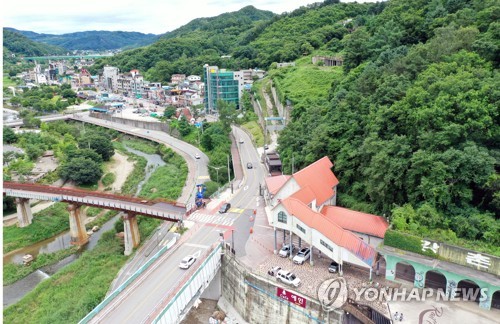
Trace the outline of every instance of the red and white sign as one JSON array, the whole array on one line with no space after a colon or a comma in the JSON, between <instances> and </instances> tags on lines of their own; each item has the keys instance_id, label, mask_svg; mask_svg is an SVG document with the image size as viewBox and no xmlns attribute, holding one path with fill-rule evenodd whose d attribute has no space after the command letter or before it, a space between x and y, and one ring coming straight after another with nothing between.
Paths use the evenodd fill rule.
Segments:
<instances>
[{"instance_id":1,"label":"red and white sign","mask_svg":"<svg viewBox=\"0 0 500 324\"><path fill-rule=\"evenodd\" d=\"M294 304L300 306L304 308L306 307L306 299L282 288L278 287L277 288L277 296Z\"/></svg>"}]
</instances>

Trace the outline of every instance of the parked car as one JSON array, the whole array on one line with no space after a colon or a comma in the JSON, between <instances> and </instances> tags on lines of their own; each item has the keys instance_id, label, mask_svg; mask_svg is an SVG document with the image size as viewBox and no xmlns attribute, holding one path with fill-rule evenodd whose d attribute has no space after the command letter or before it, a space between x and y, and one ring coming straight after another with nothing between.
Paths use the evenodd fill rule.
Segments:
<instances>
[{"instance_id":1,"label":"parked car","mask_svg":"<svg viewBox=\"0 0 500 324\"><path fill-rule=\"evenodd\" d=\"M339 268L339 264L337 262L333 261L332 261L328 268L328 270L330 273L334 273L338 272Z\"/></svg>"},{"instance_id":2,"label":"parked car","mask_svg":"<svg viewBox=\"0 0 500 324\"><path fill-rule=\"evenodd\" d=\"M274 277L276 276L279 270L281 270L281 267L277 266L272 268L268 271L268 274Z\"/></svg>"},{"instance_id":3,"label":"parked car","mask_svg":"<svg viewBox=\"0 0 500 324\"><path fill-rule=\"evenodd\" d=\"M310 249L308 248L302 248L293 259L293 262L297 264L302 264L307 260L310 258Z\"/></svg>"},{"instance_id":4,"label":"parked car","mask_svg":"<svg viewBox=\"0 0 500 324\"><path fill-rule=\"evenodd\" d=\"M247 165L247 169L252 169L253 167L252 163L248 162Z\"/></svg>"},{"instance_id":5,"label":"parked car","mask_svg":"<svg viewBox=\"0 0 500 324\"><path fill-rule=\"evenodd\" d=\"M221 207L219 211L220 214L225 213L231 208L231 204L229 203L224 203Z\"/></svg>"},{"instance_id":6,"label":"parked car","mask_svg":"<svg viewBox=\"0 0 500 324\"><path fill-rule=\"evenodd\" d=\"M279 254L280 257L287 257L291 255L295 249L295 245L294 247L293 243L290 250L290 244L284 244L282 248L280 249Z\"/></svg>"},{"instance_id":7,"label":"parked car","mask_svg":"<svg viewBox=\"0 0 500 324\"><path fill-rule=\"evenodd\" d=\"M279 270L276 276L277 280L284 283L288 285L293 285L291 286L298 287L300 284L300 279L295 276L295 274L285 270Z\"/></svg>"},{"instance_id":8,"label":"parked car","mask_svg":"<svg viewBox=\"0 0 500 324\"><path fill-rule=\"evenodd\" d=\"M180 268L183 269L188 269L196 260L196 258L194 256L190 255L182 259L179 265Z\"/></svg>"}]
</instances>

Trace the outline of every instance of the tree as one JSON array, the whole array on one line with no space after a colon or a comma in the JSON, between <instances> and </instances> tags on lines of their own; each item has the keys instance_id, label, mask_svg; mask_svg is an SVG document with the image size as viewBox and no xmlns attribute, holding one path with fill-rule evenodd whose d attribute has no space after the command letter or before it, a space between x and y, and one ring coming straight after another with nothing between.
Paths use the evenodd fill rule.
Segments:
<instances>
[{"instance_id":1,"label":"tree","mask_svg":"<svg viewBox=\"0 0 500 324\"><path fill-rule=\"evenodd\" d=\"M102 156L95 151L96 150L85 148L81 149L80 149L73 151L68 151L68 160L78 157L89 159L98 163L99 164L103 162L103 160Z\"/></svg>"},{"instance_id":2,"label":"tree","mask_svg":"<svg viewBox=\"0 0 500 324\"><path fill-rule=\"evenodd\" d=\"M36 118L31 114L23 118L24 124L26 127L31 128L36 128L40 127L41 123L41 120L37 118Z\"/></svg>"},{"instance_id":3,"label":"tree","mask_svg":"<svg viewBox=\"0 0 500 324\"><path fill-rule=\"evenodd\" d=\"M165 116L168 120L169 119L173 116L174 116L176 112L176 108L172 106L167 106L164 111L164 118Z\"/></svg>"},{"instance_id":4,"label":"tree","mask_svg":"<svg viewBox=\"0 0 500 324\"><path fill-rule=\"evenodd\" d=\"M97 182L101 177L103 173L98 163L87 158L78 157L70 160L66 163L61 166L60 169L59 174L61 178L70 180L74 181L78 184L93 184Z\"/></svg>"},{"instance_id":5,"label":"tree","mask_svg":"<svg viewBox=\"0 0 500 324\"><path fill-rule=\"evenodd\" d=\"M114 152L113 144L109 138L103 135L97 133L91 134L86 134L78 139L78 143L79 147L83 149L84 148L88 148L93 150L101 156L103 161L109 161L112 156L113 156Z\"/></svg>"},{"instance_id":6,"label":"tree","mask_svg":"<svg viewBox=\"0 0 500 324\"><path fill-rule=\"evenodd\" d=\"M230 125L234 123L235 122L237 113L236 112L236 108L234 104L226 102L227 101L217 100L217 105L219 113L219 119L223 126L225 130L230 130Z\"/></svg>"},{"instance_id":7,"label":"tree","mask_svg":"<svg viewBox=\"0 0 500 324\"><path fill-rule=\"evenodd\" d=\"M4 125L3 130L3 142L9 144L14 143L16 142L18 138L14 131L9 127L5 127Z\"/></svg>"}]
</instances>

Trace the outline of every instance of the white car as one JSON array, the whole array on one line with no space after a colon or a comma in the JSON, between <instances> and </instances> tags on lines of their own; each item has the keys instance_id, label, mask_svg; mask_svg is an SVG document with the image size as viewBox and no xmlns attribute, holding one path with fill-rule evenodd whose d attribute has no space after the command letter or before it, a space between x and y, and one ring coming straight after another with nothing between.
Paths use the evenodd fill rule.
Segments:
<instances>
[{"instance_id":1,"label":"white car","mask_svg":"<svg viewBox=\"0 0 500 324\"><path fill-rule=\"evenodd\" d=\"M298 287L300 284L300 279L295 276L295 274L285 270L279 270L277 274L276 275L277 280L291 286Z\"/></svg>"},{"instance_id":2,"label":"white car","mask_svg":"<svg viewBox=\"0 0 500 324\"><path fill-rule=\"evenodd\" d=\"M302 248L293 259L293 262L297 264L302 264L307 260L310 258L310 249L308 248Z\"/></svg>"},{"instance_id":3,"label":"white car","mask_svg":"<svg viewBox=\"0 0 500 324\"><path fill-rule=\"evenodd\" d=\"M279 252L279 256L282 257L286 257L290 256L291 252L292 254L295 249L295 247L292 243L292 247L290 250L290 245L288 244L284 244L280 250Z\"/></svg>"},{"instance_id":4,"label":"white car","mask_svg":"<svg viewBox=\"0 0 500 324\"><path fill-rule=\"evenodd\" d=\"M200 159L200 156L197 152L195 155L195 159Z\"/></svg>"},{"instance_id":5,"label":"white car","mask_svg":"<svg viewBox=\"0 0 500 324\"><path fill-rule=\"evenodd\" d=\"M240 144L243 144L244 142L243 138L240 138L239 141Z\"/></svg>"},{"instance_id":6,"label":"white car","mask_svg":"<svg viewBox=\"0 0 500 324\"><path fill-rule=\"evenodd\" d=\"M196 260L197 259L193 256L189 255L182 259L182 260L179 265L180 268L183 269L188 269Z\"/></svg>"}]
</instances>

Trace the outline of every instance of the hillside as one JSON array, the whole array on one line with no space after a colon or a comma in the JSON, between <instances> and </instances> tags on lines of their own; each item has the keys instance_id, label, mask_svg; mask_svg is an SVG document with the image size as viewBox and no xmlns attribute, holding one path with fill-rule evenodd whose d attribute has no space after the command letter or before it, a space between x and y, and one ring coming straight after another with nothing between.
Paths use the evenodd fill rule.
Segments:
<instances>
[{"instance_id":1,"label":"hillside","mask_svg":"<svg viewBox=\"0 0 500 324\"><path fill-rule=\"evenodd\" d=\"M146 73L147 78L164 82L170 79L171 73L202 74L202 66L206 63L233 68L239 67L239 63L232 60L222 60L219 56L231 53L240 43L244 41L245 37L259 26L268 22L270 18L275 16L272 12L259 10L250 5L238 11L209 18L198 18L179 28L162 36L159 41L147 47L135 49L101 60L93 67L93 71L97 71L107 64L116 66L125 71L137 68Z\"/></svg>"},{"instance_id":2,"label":"hillside","mask_svg":"<svg viewBox=\"0 0 500 324\"><path fill-rule=\"evenodd\" d=\"M327 98L307 97L308 88L294 89L288 80L290 72L271 71L285 96L293 102L292 121L280 135L279 145L284 167L291 166L291 158L301 168L327 154L335 163L334 170L339 179L339 203L344 206L390 216L395 229L457 243L463 239L474 241L469 246L477 249L484 245L489 253L497 254L500 241L500 179L498 175L500 168L500 105L498 64L500 25L498 21L498 8L493 1L417 1L391 0L379 14L354 18L351 31L329 47L334 55L340 53L344 57L343 77L334 79ZM288 68L296 73L303 67ZM328 49L328 42L322 50Z\"/></svg>"},{"instance_id":3,"label":"hillside","mask_svg":"<svg viewBox=\"0 0 500 324\"><path fill-rule=\"evenodd\" d=\"M14 31L21 34L34 41L62 47L71 50L91 50L95 51L119 49L124 48L131 48L148 45L156 41L159 37L158 35L150 34L145 34L137 32L109 31L89 31L70 33L58 35L48 34L41 34L30 31L23 31L10 28L4 28L4 32L6 30Z\"/></svg>"},{"instance_id":4,"label":"hillside","mask_svg":"<svg viewBox=\"0 0 500 324\"><path fill-rule=\"evenodd\" d=\"M57 46L49 45L34 41L21 34L8 29L4 28L3 33L3 52L4 60L14 54L17 56L21 55L24 56L36 56L56 54L65 54L67 51L63 48Z\"/></svg>"},{"instance_id":5,"label":"hillside","mask_svg":"<svg viewBox=\"0 0 500 324\"><path fill-rule=\"evenodd\" d=\"M180 28L151 46L130 51L102 61L96 68L108 63L124 70L139 68L149 80L167 81L173 73L200 74L205 63L232 69L255 67L267 69L282 98L292 101L292 120L279 137L279 149L287 174L293 157L295 166L302 168L327 154L335 163L334 171L340 179L339 204L359 210L393 217L394 228L453 242L464 239L475 242L474 246L499 244L500 222L494 218L500 214L500 181L498 175L500 167L500 106L498 65L500 26L496 1L392 0L376 4L339 3L333 1L302 7L290 13L250 22L237 16L238 12L211 18L210 24L201 19ZM310 64L311 56L318 54L344 57L343 67L326 68ZM272 62L297 61L297 67L275 70ZM231 55L231 59L221 59L219 55Z\"/></svg>"}]
</instances>

